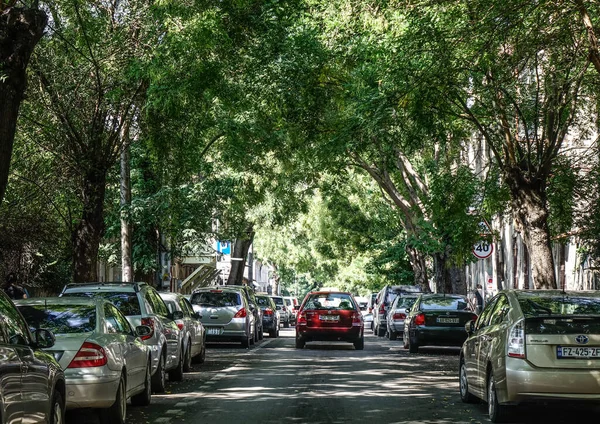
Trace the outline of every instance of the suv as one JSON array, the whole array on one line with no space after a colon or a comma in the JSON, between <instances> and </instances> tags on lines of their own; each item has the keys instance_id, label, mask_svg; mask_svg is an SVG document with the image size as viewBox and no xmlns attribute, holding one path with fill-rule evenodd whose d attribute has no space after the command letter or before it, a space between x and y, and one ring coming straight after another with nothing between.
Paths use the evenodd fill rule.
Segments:
<instances>
[{"instance_id":1,"label":"suv","mask_svg":"<svg viewBox=\"0 0 600 424\"><path fill-rule=\"evenodd\" d=\"M417 286L399 285L392 286L387 284L377 295L373 309L373 331L377 336L382 337L387 333L387 312L391 304L400 293L412 293L414 294L421 293L421 288Z\"/></svg>"},{"instance_id":2,"label":"suv","mask_svg":"<svg viewBox=\"0 0 600 424\"><path fill-rule=\"evenodd\" d=\"M94 282L90 283L67 284L63 289L60 297L92 297L97 296L107 299L120 309L134 328L141 325L148 326L152 330L151 334L141 337L145 344L150 347L152 358L152 390L161 393L165 391L166 372L169 371L169 380L178 381L183 380L184 350L182 334L175 321L184 317L181 311L170 313L167 307L157 291L151 286L143 282L136 283L112 282Z\"/></svg>"},{"instance_id":3,"label":"suv","mask_svg":"<svg viewBox=\"0 0 600 424\"><path fill-rule=\"evenodd\" d=\"M290 314L293 314L293 311L290 311L286 305L284 298L281 296L271 296L275 303L277 311L279 311L281 322L285 328L289 328L292 319Z\"/></svg>"}]
</instances>

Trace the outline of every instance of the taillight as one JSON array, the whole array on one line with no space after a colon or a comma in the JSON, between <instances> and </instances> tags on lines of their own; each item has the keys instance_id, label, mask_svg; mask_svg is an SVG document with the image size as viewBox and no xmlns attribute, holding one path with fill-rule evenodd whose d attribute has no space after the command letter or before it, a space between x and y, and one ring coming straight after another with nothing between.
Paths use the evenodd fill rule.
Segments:
<instances>
[{"instance_id":1,"label":"taillight","mask_svg":"<svg viewBox=\"0 0 600 424\"><path fill-rule=\"evenodd\" d=\"M146 318L142 318L141 321L141 325L144 325L149 327L152 331L147 335L141 337L142 340L146 340L151 338L154 334L155 328L155 323L153 318L148 317Z\"/></svg>"},{"instance_id":2,"label":"taillight","mask_svg":"<svg viewBox=\"0 0 600 424\"><path fill-rule=\"evenodd\" d=\"M413 320L414 325L424 325L425 323L425 316L422 312L414 317L414 322Z\"/></svg>"},{"instance_id":3,"label":"taillight","mask_svg":"<svg viewBox=\"0 0 600 424\"><path fill-rule=\"evenodd\" d=\"M284 305L282 308L283 311L287 311L287 309Z\"/></svg>"},{"instance_id":4,"label":"taillight","mask_svg":"<svg viewBox=\"0 0 600 424\"><path fill-rule=\"evenodd\" d=\"M406 318L406 314L404 313L396 312L395 314L394 312L393 319L396 320L404 320Z\"/></svg>"},{"instance_id":5,"label":"taillight","mask_svg":"<svg viewBox=\"0 0 600 424\"><path fill-rule=\"evenodd\" d=\"M184 328L184 322L182 321L176 321L177 325L177 327L180 329L178 330L183 330Z\"/></svg>"},{"instance_id":6,"label":"taillight","mask_svg":"<svg viewBox=\"0 0 600 424\"><path fill-rule=\"evenodd\" d=\"M272 316L273 314L273 310L270 308L266 308L264 311L264 315L267 316Z\"/></svg>"},{"instance_id":7,"label":"taillight","mask_svg":"<svg viewBox=\"0 0 600 424\"><path fill-rule=\"evenodd\" d=\"M512 328L508 336L507 351L508 356L511 357L525 359L526 357L525 342L525 338L524 321L520 321Z\"/></svg>"},{"instance_id":8,"label":"taillight","mask_svg":"<svg viewBox=\"0 0 600 424\"><path fill-rule=\"evenodd\" d=\"M306 313L302 313L298 315L296 325L307 325Z\"/></svg>"},{"instance_id":9,"label":"taillight","mask_svg":"<svg viewBox=\"0 0 600 424\"><path fill-rule=\"evenodd\" d=\"M385 314L385 305L383 304L382 303L379 307L379 313L381 314Z\"/></svg>"},{"instance_id":10,"label":"taillight","mask_svg":"<svg viewBox=\"0 0 600 424\"><path fill-rule=\"evenodd\" d=\"M354 313L352 317L352 326L362 326L363 321L360 313Z\"/></svg>"},{"instance_id":11,"label":"taillight","mask_svg":"<svg viewBox=\"0 0 600 424\"><path fill-rule=\"evenodd\" d=\"M245 318L247 316L247 312L245 308L241 308L234 316L233 318Z\"/></svg>"},{"instance_id":12,"label":"taillight","mask_svg":"<svg viewBox=\"0 0 600 424\"><path fill-rule=\"evenodd\" d=\"M79 350L68 366L68 368L77 368L98 367L106 365L107 361L106 355L104 349L100 346L96 344L85 341Z\"/></svg>"},{"instance_id":13,"label":"taillight","mask_svg":"<svg viewBox=\"0 0 600 424\"><path fill-rule=\"evenodd\" d=\"M478 315L474 314L472 314L471 321L476 321L478 319Z\"/></svg>"}]
</instances>

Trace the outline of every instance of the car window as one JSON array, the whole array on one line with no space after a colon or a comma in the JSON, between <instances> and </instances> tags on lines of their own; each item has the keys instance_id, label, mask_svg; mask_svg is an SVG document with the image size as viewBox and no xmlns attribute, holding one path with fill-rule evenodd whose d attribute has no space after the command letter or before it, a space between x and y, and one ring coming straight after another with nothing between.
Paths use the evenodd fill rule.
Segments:
<instances>
[{"instance_id":1,"label":"car window","mask_svg":"<svg viewBox=\"0 0 600 424\"><path fill-rule=\"evenodd\" d=\"M355 306L351 298L348 294L338 293L329 293L325 294L311 294L305 305L304 309L334 310L356 310Z\"/></svg>"},{"instance_id":2,"label":"car window","mask_svg":"<svg viewBox=\"0 0 600 424\"><path fill-rule=\"evenodd\" d=\"M284 305L284 301L283 298L279 297L274 297L271 299L273 299L276 305Z\"/></svg>"},{"instance_id":3,"label":"car window","mask_svg":"<svg viewBox=\"0 0 600 424\"><path fill-rule=\"evenodd\" d=\"M124 323L120 316L119 311L112 305L105 305L104 311L107 330L108 333L129 334L131 333L131 328L126 324L127 322Z\"/></svg>"},{"instance_id":4,"label":"car window","mask_svg":"<svg viewBox=\"0 0 600 424\"><path fill-rule=\"evenodd\" d=\"M397 299L395 307L396 309L411 308L415 302L417 298L415 297L406 297L402 296L398 298Z\"/></svg>"},{"instance_id":5,"label":"car window","mask_svg":"<svg viewBox=\"0 0 600 424\"><path fill-rule=\"evenodd\" d=\"M2 314L4 318L5 329L9 344L29 345L31 340L27 325L25 321L7 297L3 293L0 297L0 314Z\"/></svg>"},{"instance_id":6,"label":"car window","mask_svg":"<svg viewBox=\"0 0 600 424\"><path fill-rule=\"evenodd\" d=\"M492 298L485 306L483 310L477 320L475 328L478 329L482 328L488 325L488 322L491 314L495 305L497 298Z\"/></svg>"},{"instance_id":7,"label":"car window","mask_svg":"<svg viewBox=\"0 0 600 424\"><path fill-rule=\"evenodd\" d=\"M148 302L151 306L153 311L156 315L159 315L164 317L168 317L169 311L163 300L157 292L153 289L148 289L145 296Z\"/></svg>"},{"instance_id":8,"label":"car window","mask_svg":"<svg viewBox=\"0 0 600 424\"><path fill-rule=\"evenodd\" d=\"M111 292L89 291L87 292L67 292L63 293L62 297L82 297L91 298L96 296L107 300L114 304L125 316L141 315L141 311L138 298L135 292Z\"/></svg>"},{"instance_id":9,"label":"car window","mask_svg":"<svg viewBox=\"0 0 600 424\"><path fill-rule=\"evenodd\" d=\"M191 299L191 303L197 305L207 307L213 306L214 307L221 307L236 306L242 304L240 294L235 292L225 292L216 290L214 291L202 292L198 292L193 294Z\"/></svg>"},{"instance_id":10,"label":"car window","mask_svg":"<svg viewBox=\"0 0 600 424\"><path fill-rule=\"evenodd\" d=\"M42 328L51 330L54 334L64 334L85 333L95 331L96 325L96 305L76 305L40 304L38 305L19 305L18 308L25 318L31 330Z\"/></svg>"},{"instance_id":11,"label":"car window","mask_svg":"<svg viewBox=\"0 0 600 424\"><path fill-rule=\"evenodd\" d=\"M163 299L164 302L167 307L169 312L172 313L178 310L179 310L179 308L174 300L168 299Z\"/></svg>"},{"instance_id":12,"label":"car window","mask_svg":"<svg viewBox=\"0 0 600 424\"><path fill-rule=\"evenodd\" d=\"M529 317L553 315L596 315L600 314L600 298L582 295L578 296L557 294L552 296L542 294L522 293L518 297L518 301L522 311L525 316Z\"/></svg>"},{"instance_id":13,"label":"car window","mask_svg":"<svg viewBox=\"0 0 600 424\"><path fill-rule=\"evenodd\" d=\"M180 297L178 302L181 309L184 314L184 317L189 318L193 313L192 307L191 306L187 300L186 298Z\"/></svg>"},{"instance_id":14,"label":"car window","mask_svg":"<svg viewBox=\"0 0 600 424\"><path fill-rule=\"evenodd\" d=\"M265 307L270 307L271 305L269 299L269 298L262 296L257 296L256 298L258 305Z\"/></svg>"},{"instance_id":15,"label":"car window","mask_svg":"<svg viewBox=\"0 0 600 424\"><path fill-rule=\"evenodd\" d=\"M469 309L469 304L466 298L461 297L441 296L436 296L432 297L426 297L422 298L420 307L422 311L431 310L465 310Z\"/></svg>"},{"instance_id":16,"label":"car window","mask_svg":"<svg viewBox=\"0 0 600 424\"><path fill-rule=\"evenodd\" d=\"M510 307L509 302L506 296L500 295L492 312L490 316L489 325L495 325L501 323L506 315L508 314Z\"/></svg>"}]
</instances>

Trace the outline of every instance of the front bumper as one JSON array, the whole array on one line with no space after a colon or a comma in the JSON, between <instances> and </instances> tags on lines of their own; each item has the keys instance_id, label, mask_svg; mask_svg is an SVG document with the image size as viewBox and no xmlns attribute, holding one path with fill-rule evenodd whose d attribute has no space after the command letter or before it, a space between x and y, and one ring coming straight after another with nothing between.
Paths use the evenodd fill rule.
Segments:
<instances>
[{"instance_id":1,"label":"front bumper","mask_svg":"<svg viewBox=\"0 0 600 424\"><path fill-rule=\"evenodd\" d=\"M107 408L114 404L116 397L117 389L119 385L121 372L109 370L106 366L105 367L89 368L85 373L78 369L69 369L65 370L66 389L66 409L91 408Z\"/></svg>"}]
</instances>

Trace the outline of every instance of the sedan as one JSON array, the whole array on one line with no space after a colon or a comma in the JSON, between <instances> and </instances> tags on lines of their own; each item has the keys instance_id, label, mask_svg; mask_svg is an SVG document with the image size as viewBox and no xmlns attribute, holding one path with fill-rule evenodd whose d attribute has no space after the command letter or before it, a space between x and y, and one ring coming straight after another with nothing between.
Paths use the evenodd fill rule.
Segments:
<instances>
[{"instance_id":1,"label":"sedan","mask_svg":"<svg viewBox=\"0 0 600 424\"><path fill-rule=\"evenodd\" d=\"M65 371L67 396L66 403L67 409L88 408L99 408L101 423L125 423L127 399L131 398L133 405L149 405L151 398L151 358L149 349L140 338L150 333L151 329L146 326L140 326L133 330L125 316L111 303L102 299L70 298L34 298L15 302L31 328L51 329L56 334L56 344L45 350L53 355Z\"/></svg>"},{"instance_id":2,"label":"sedan","mask_svg":"<svg viewBox=\"0 0 600 424\"><path fill-rule=\"evenodd\" d=\"M183 295L176 293L167 293L161 292L160 295L172 315L176 311L180 311L184 317L175 320L176 324L183 333L184 351L184 372L190 372L192 362L201 363L205 362L206 350L206 333L203 325L201 321L201 315L193 310L193 308L189 301Z\"/></svg>"},{"instance_id":3,"label":"sedan","mask_svg":"<svg viewBox=\"0 0 600 424\"><path fill-rule=\"evenodd\" d=\"M477 321L466 325L468 337L462 348L459 361L460 396L463 402L487 401L489 417L492 422L505 421L514 404L533 401L554 402L590 401L596 405L600 398L600 294L596 292L570 292L551 290L504 290L488 302Z\"/></svg>"},{"instance_id":4,"label":"sedan","mask_svg":"<svg viewBox=\"0 0 600 424\"><path fill-rule=\"evenodd\" d=\"M391 305L387 315L387 335L390 340L396 340L398 334L402 335L404 330L404 322L410 309L416 300L418 296L410 295L405 295L404 293L400 293L394 300Z\"/></svg>"},{"instance_id":5,"label":"sedan","mask_svg":"<svg viewBox=\"0 0 600 424\"><path fill-rule=\"evenodd\" d=\"M331 292L312 292L307 294L298 312L296 327L296 348L301 349L310 341L343 341L353 343L356 350L364 350L364 326L363 317L359 307L353 296L346 292Z\"/></svg>"},{"instance_id":6,"label":"sedan","mask_svg":"<svg viewBox=\"0 0 600 424\"><path fill-rule=\"evenodd\" d=\"M416 300L404 322L403 340L404 348L408 348L410 353L418 353L420 346L452 346L461 347L466 338L464 330L465 324L476 320L477 316L472 310L469 302L466 296L458 295L434 294L422 294Z\"/></svg>"},{"instance_id":7,"label":"sedan","mask_svg":"<svg viewBox=\"0 0 600 424\"><path fill-rule=\"evenodd\" d=\"M66 394L64 374L60 366L53 356L41 349L50 348L54 345L54 335L48 330L43 329L37 330L32 335L26 321L5 293L0 289L0 423L25 423L63 424L65 416L65 398Z\"/></svg>"},{"instance_id":8,"label":"sedan","mask_svg":"<svg viewBox=\"0 0 600 424\"><path fill-rule=\"evenodd\" d=\"M256 298L258 305L262 310L263 322L263 327L264 331L268 331L271 338L279 337L280 315L274 301L272 298L265 294L257 294Z\"/></svg>"}]
</instances>

